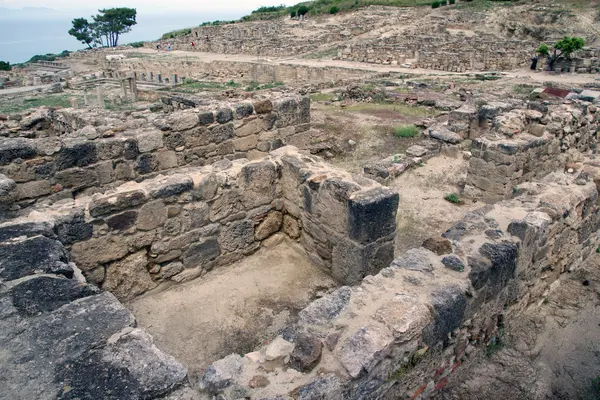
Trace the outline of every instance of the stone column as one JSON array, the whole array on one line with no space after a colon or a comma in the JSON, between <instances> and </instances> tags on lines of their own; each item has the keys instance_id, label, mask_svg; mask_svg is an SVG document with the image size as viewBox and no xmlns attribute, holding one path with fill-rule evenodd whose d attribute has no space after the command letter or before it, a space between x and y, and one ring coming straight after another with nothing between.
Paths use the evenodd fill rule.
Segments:
<instances>
[{"instance_id":1,"label":"stone column","mask_svg":"<svg viewBox=\"0 0 600 400\"><path fill-rule=\"evenodd\" d=\"M42 84L41 77L35 76L33 79L33 84L34 86L38 86Z\"/></svg>"},{"instance_id":2,"label":"stone column","mask_svg":"<svg viewBox=\"0 0 600 400\"><path fill-rule=\"evenodd\" d=\"M125 83L125 80L121 80L120 83L122 91L122 97L126 99L127 97L127 87Z\"/></svg>"},{"instance_id":3,"label":"stone column","mask_svg":"<svg viewBox=\"0 0 600 400\"><path fill-rule=\"evenodd\" d=\"M137 81L135 77L134 78L130 78L128 79L129 83L129 88L131 92L131 101L135 103L136 101L137 103Z\"/></svg>"},{"instance_id":4,"label":"stone column","mask_svg":"<svg viewBox=\"0 0 600 400\"><path fill-rule=\"evenodd\" d=\"M156 80L158 83L162 83L162 77L160 73L159 73L157 74L156 75Z\"/></svg>"},{"instance_id":5,"label":"stone column","mask_svg":"<svg viewBox=\"0 0 600 400\"><path fill-rule=\"evenodd\" d=\"M84 104L86 107L89 106L89 100L88 96L87 89L84 89L83 93L84 97Z\"/></svg>"},{"instance_id":6,"label":"stone column","mask_svg":"<svg viewBox=\"0 0 600 400\"><path fill-rule=\"evenodd\" d=\"M176 74L172 74L171 77L171 84L173 85L177 84L177 76Z\"/></svg>"},{"instance_id":7,"label":"stone column","mask_svg":"<svg viewBox=\"0 0 600 400\"><path fill-rule=\"evenodd\" d=\"M102 109L106 108L105 107L103 94L101 86L97 86L97 97L98 107Z\"/></svg>"}]
</instances>

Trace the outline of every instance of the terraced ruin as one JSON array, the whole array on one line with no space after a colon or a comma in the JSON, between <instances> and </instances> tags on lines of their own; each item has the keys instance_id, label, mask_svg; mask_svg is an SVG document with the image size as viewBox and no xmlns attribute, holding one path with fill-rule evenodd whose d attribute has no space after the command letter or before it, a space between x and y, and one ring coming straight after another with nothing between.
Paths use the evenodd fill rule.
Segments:
<instances>
[{"instance_id":1,"label":"terraced ruin","mask_svg":"<svg viewBox=\"0 0 600 400\"><path fill-rule=\"evenodd\" d=\"M156 52L155 45L76 53L58 63L44 63L9 72L7 88L0 90L0 379L0 399L401 399L596 398L600 373L598 315L600 240L598 134L600 119L596 32L600 25L586 16L588 11L544 1L506 6L481 0L438 9L375 6L336 15L198 27L172 41L174 52ZM528 70L529 57L540 42L565 35L584 35L588 46L554 71Z\"/></svg>"}]
</instances>

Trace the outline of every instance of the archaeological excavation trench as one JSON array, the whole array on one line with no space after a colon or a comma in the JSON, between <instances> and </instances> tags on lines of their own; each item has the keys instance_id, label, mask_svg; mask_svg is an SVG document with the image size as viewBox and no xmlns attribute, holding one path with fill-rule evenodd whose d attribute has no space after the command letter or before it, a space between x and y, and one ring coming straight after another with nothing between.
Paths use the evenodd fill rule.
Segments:
<instances>
[{"instance_id":1,"label":"archaeological excavation trench","mask_svg":"<svg viewBox=\"0 0 600 400\"><path fill-rule=\"evenodd\" d=\"M311 99L283 92L221 100L167 93L150 106L127 112L40 108L19 118L0 122L0 198L3 218L0 224L0 344L0 374L8 389L0 398L150 398L181 399L226 398L343 399L428 398L443 395L445 386L479 353L488 351L516 316L544 301L558 286L562 275L576 272L599 248L598 184L600 164L594 160L599 119L597 108L585 98L573 100L464 102L432 120L420 141L401 153L364 163L361 174L351 173L291 144L311 130ZM443 198L451 190L461 191L456 205Z\"/></svg>"}]
</instances>

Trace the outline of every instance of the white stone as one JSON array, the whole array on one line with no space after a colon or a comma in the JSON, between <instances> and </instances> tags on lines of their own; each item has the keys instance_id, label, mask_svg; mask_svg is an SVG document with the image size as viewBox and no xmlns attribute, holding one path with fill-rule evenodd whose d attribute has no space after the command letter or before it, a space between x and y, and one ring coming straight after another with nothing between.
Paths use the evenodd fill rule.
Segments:
<instances>
[{"instance_id":1,"label":"white stone","mask_svg":"<svg viewBox=\"0 0 600 400\"><path fill-rule=\"evenodd\" d=\"M294 344L287 341L280 336L279 336L266 347L265 354L265 358L267 361L271 361L286 357L290 355L294 348Z\"/></svg>"}]
</instances>

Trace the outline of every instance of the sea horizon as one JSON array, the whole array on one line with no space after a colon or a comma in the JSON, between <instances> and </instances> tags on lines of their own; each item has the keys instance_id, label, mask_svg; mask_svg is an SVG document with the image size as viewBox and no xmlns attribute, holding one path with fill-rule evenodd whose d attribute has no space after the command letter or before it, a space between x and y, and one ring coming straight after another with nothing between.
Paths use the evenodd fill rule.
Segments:
<instances>
[{"instance_id":1,"label":"sea horizon","mask_svg":"<svg viewBox=\"0 0 600 400\"><path fill-rule=\"evenodd\" d=\"M81 43L68 34L73 18L82 17L90 19L91 13L63 13L48 9L36 9L28 13L25 9L20 12L4 13L4 17L0 16L0 61L7 61L13 64L24 63L36 55L41 55L51 53L59 53L65 50L75 51L87 48L87 45ZM164 33L174 30L195 27L209 21L238 19L247 14L248 10L202 13L197 11L187 12L177 11L158 14L138 10L137 25L132 27L132 31L121 36L119 40L119 45L141 41L151 41L159 39ZM17 11L7 9L0 10Z\"/></svg>"}]
</instances>

